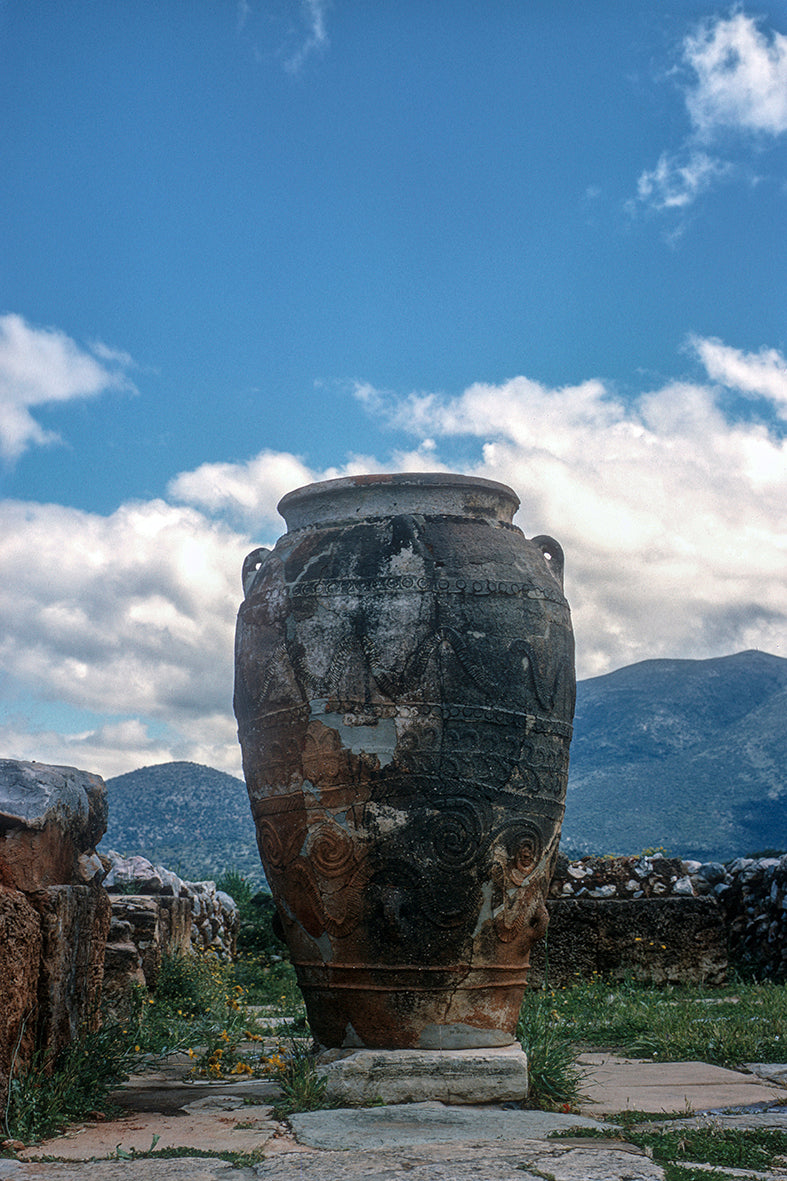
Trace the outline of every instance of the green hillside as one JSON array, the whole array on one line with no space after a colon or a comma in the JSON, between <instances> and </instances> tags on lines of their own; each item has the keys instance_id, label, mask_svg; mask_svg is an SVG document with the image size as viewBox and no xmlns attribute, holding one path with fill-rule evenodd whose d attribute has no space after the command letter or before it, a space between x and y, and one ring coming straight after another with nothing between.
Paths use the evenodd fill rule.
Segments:
<instances>
[{"instance_id":1,"label":"green hillside","mask_svg":"<svg viewBox=\"0 0 787 1181\"><path fill-rule=\"evenodd\" d=\"M215 878L228 869L234 869L260 882L264 881L245 784L242 780L206 766L188 762L172 762L143 768L108 780L109 825L99 851L112 848L125 855L140 854L190 880Z\"/></svg>"}]
</instances>

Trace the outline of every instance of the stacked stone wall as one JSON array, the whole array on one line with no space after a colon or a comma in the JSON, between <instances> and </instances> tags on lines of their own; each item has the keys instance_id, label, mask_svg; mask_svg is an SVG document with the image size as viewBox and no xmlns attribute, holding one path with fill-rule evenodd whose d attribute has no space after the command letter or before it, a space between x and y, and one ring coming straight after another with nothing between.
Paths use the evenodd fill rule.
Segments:
<instances>
[{"instance_id":1,"label":"stacked stone wall","mask_svg":"<svg viewBox=\"0 0 787 1181\"><path fill-rule=\"evenodd\" d=\"M742 972L783 983L787 980L787 854L781 856L755 859L738 859L726 865L715 865L710 868L714 877L713 892L725 914L728 928L730 959Z\"/></svg>"},{"instance_id":2,"label":"stacked stone wall","mask_svg":"<svg viewBox=\"0 0 787 1181\"><path fill-rule=\"evenodd\" d=\"M673 858L659 853L634 857L586 857L574 862L561 855L558 859L547 904L550 916L547 941L534 947L530 981L539 987L546 975L558 987L597 974L614 979L628 978L650 983L724 983L730 964L761 979L787 980L787 857L737 859L726 864Z\"/></svg>"},{"instance_id":3,"label":"stacked stone wall","mask_svg":"<svg viewBox=\"0 0 787 1181\"><path fill-rule=\"evenodd\" d=\"M210 953L225 961L235 957L239 919L237 906L230 896L217 889L214 881L191 882L182 879L175 873L140 856L125 858L110 850L104 859L109 869L105 880L112 907L112 923L107 947L104 990L107 1001L113 1009L118 1008L132 983L155 988L164 955L191 952L198 954Z\"/></svg>"}]
</instances>

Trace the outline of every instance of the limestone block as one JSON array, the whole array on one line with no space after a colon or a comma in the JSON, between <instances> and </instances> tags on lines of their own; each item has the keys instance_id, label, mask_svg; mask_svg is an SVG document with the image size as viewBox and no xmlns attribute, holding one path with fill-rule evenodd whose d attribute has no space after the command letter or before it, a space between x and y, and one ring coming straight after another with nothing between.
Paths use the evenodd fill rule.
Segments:
<instances>
[{"instance_id":1,"label":"limestone block","mask_svg":"<svg viewBox=\"0 0 787 1181\"><path fill-rule=\"evenodd\" d=\"M0 758L0 881L28 893L61 884L84 880L79 871L79 854L91 854L107 827L107 805L105 784L99 776L73 768Z\"/></svg>"},{"instance_id":2,"label":"limestone block","mask_svg":"<svg viewBox=\"0 0 787 1181\"><path fill-rule=\"evenodd\" d=\"M159 898L149 895L110 895L113 918L119 921L125 921L131 924L131 938L140 955L145 982L149 988L154 988L161 965L162 947L160 928L160 913Z\"/></svg>"},{"instance_id":3,"label":"limestone block","mask_svg":"<svg viewBox=\"0 0 787 1181\"><path fill-rule=\"evenodd\" d=\"M175 873L160 865L155 865L154 870L162 882L162 886L160 892L163 895L171 895L177 897L181 895L184 885L182 879Z\"/></svg>"},{"instance_id":4,"label":"limestone block","mask_svg":"<svg viewBox=\"0 0 787 1181\"><path fill-rule=\"evenodd\" d=\"M35 1031L35 1015L41 943L39 915L21 892L0 885L0 985L2 989L2 1004L0 1008L0 1110L4 1110L7 1093L9 1074L15 1050L19 1061L26 1061L32 1051Z\"/></svg>"},{"instance_id":5,"label":"limestone block","mask_svg":"<svg viewBox=\"0 0 787 1181\"><path fill-rule=\"evenodd\" d=\"M528 1090L527 1057L519 1045L498 1048L451 1050L384 1050L328 1051L318 1062L317 1071L327 1078L326 1094L329 1101L346 1106L361 1106L381 1100L388 1104L413 1103L436 1100L451 1104L478 1104L524 1100Z\"/></svg>"},{"instance_id":6,"label":"limestone block","mask_svg":"<svg viewBox=\"0 0 787 1181\"><path fill-rule=\"evenodd\" d=\"M41 951L38 996L39 1004L37 1028L40 1044L56 1054L84 1027L97 1028L104 968L104 953L111 915L110 903L105 891L101 887L60 885L29 895L29 901L38 913L41 930Z\"/></svg>"},{"instance_id":7,"label":"limestone block","mask_svg":"<svg viewBox=\"0 0 787 1181\"><path fill-rule=\"evenodd\" d=\"M191 934L192 916L190 899L163 895L157 899L159 907L159 935L163 954L187 954L191 948Z\"/></svg>"},{"instance_id":8,"label":"limestone block","mask_svg":"<svg viewBox=\"0 0 787 1181\"><path fill-rule=\"evenodd\" d=\"M538 985L544 979L545 957L548 957L548 982L552 986L575 983L580 975L585 979L595 972L614 979L632 978L653 983L723 983L727 969L727 936L723 913L713 897L670 896L633 899L593 898L553 899L547 903L550 917L546 946L536 945L532 954L531 984Z\"/></svg>"},{"instance_id":9,"label":"limestone block","mask_svg":"<svg viewBox=\"0 0 787 1181\"><path fill-rule=\"evenodd\" d=\"M127 858L121 858L114 854L110 854L112 866L105 879L105 886L111 892L115 887L132 888L136 894L160 894L164 888L164 884L160 875L149 860L141 856L135 856Z\"/></svg>"},{"instance_id":10,"label":"limestone block","mask_svg":"<svg viewBox=\"0 0 787 1181\"><path fill-rule=\"evenodd\" d=\"M117 1017L125 1008L132 985L145 986L145 978L142 966L142 960L138 950L128 935L108 942L106 948L102 998L107 1011Z\"/></svg>"}]
</instances>

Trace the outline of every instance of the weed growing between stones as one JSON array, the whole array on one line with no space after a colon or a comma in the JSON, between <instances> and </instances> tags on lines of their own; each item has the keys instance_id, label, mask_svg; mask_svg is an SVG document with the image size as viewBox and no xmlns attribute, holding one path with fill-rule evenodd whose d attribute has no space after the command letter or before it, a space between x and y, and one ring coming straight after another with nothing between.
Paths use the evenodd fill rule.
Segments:
<instances>
[{"instance_id":1,"label":"weed growing between stones","mask_svg":"<svg viewBox=\"0 0 787 1181\"><path fill-rule=\"evenodd\" d=\"M576 1106L581 1094L582 1073L576 1065L576 1052L554 1006L555 994L546 989L525 996L517 1028L517 1037L527 1055L529 1080L528 1106L542 1109L571 1111Z\"/></svg>"},{"instance_id":2,"label":"weed growing between stones","mask_svg":"<svg viewBox=\"0 0 787 1181\"><path fill-rule=\"evenodd\" d=\"M237 939L237 954L234 964L234 978L246 991L247 1003L270 1006L283 1017L296 1018L304 1013L303 1002L285 943L275 932L275 906L271 894L259 890L256 883L235 871L227 871L217 882L217 888L232 896L238 906L240 923Z\"/></svg>"},{"instance_id":3,"label":"weed growing between stones","mask_svg":"<svg viewBox=\"0 0 787 1181\"><path fill-rule=\"evenodd\" d=\"M111 1090L127 1077L139 1057L125 1029L116 1025L110 1025L93 1032L84 1032L52 1060L40 1052L34 1054L30 1062L17 1070L10 1083L4 1131L9 1139L30 1143L56 1134L70 1122L100 1113L105 1114L113 1109L107 1098Z\"/></svg>"},{"instance_id":4,"label":"weed growing between stones","mask_svg":"<svg viewBox=\"0 0 787 1181\"><path fill-rule=\"evenodd\" d=\"M516 1035L527 1056L529 1083L527 1107L569 1112L574 1109L581 1096L580 1090L582 1074L576 1064L576 1051L556 1005L556 992L549 988L549 938L545 942L545 962L544 983L540 989L526 992L520 1012Z\"/></svg>"},{"instance_id":5,"label":"weed growing between stones","mask_svg":"<svg viewBox=\"0 0 787 1181\"><path fill-rule=\"evenodd\" d=\"M8 1139L31 1143L55 1135L69 1123L113 1110L109 1097L111 1091L133 1071L173 1053L189 1053L195 1074L214 1079L266 1074L266 1065L243 1044L262 1040L244 1004L244 988L234 982L232 965L222 964L213 956L166 956L162 963L155 993L133 989L120 1020L107 1020L97 1032L84 1031L53 1060L38 1052L28 1064L18 1067L11 1080L3 1133Z\"/></svg>"},{"instance_id":6,"label":"weed growing between stones","mask_svg":"<svg viewBox=\"0 0 787 1181\"><path fill-rule=\"evenodd\" d=\"M326 1097L327 1079L318 1073L309 1041L291 1038L287 1047L281 1047L278 1053L269 1059L269 1073L281 1088L281 1098L273 1109L273 1118L282 1119L296 1112L319 1110L331 1106Z\"/></svg>"}]
</instances>

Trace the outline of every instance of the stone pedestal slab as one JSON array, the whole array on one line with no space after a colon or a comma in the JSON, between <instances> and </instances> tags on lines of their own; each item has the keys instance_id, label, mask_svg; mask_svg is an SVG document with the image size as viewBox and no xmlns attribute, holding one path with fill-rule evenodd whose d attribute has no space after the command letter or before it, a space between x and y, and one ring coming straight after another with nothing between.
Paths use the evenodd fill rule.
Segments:
<instances>
[{"instance_id":1,"label":"stone pedestal slab","mask_svg":"<svg viewBox=\"0 0 787 1181\"><path fill-rule=\"evenodd\" d=\"M449 1104L476 1104L522 1101L528 1094L527 1057L519 1045L497 1048L446 1050L358 1050L341 1053L331 1050L318 1059L317 1070L327 1078L326 1094L329 1100L347 1106L361 1106L380 1101L391 1104L439 1101Z\"/></svg>"}]
</instances>

